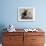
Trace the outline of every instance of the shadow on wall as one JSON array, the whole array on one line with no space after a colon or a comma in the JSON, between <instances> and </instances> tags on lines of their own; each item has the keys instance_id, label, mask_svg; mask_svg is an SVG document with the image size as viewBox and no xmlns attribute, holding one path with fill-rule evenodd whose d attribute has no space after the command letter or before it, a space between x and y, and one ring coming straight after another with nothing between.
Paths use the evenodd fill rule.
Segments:
<instances>
[{"instance_id":1,"label":"shadow on wall","mask_svg":"<svg viewBox=\"0 0 46 46\"><path fill-rule=\"evenodd\" d=\"M6 26L4 24L0 24L0 43L2 43L2 36L4 35L1 33L6 31ZM4 29L5 29L5 30L4 31Z\"/></svg>"}]
</instances>

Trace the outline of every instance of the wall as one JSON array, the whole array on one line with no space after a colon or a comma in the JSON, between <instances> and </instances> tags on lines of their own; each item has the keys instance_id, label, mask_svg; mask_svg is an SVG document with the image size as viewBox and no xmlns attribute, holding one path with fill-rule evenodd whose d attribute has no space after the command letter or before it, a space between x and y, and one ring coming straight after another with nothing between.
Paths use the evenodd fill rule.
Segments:
<instances>
[{"instance_id":1,"label":"wall","mask_svg":"<svg viewBox=\"0 0 46 46\"><path fill-rule=\"evenodd\" d=\"M4 24L6 26L10 24L12 24L17 28L27 28L31 27L29 28L34 27L39 27L39 25L42 27L46 28L46 20L45 22L46 18L46 7L45 3L46 5L46 0L0 0L1 8L0 23L0 24ZM17 19L17 8L19 7L34 7L35 9L35 11L36 15L35 13L36 17L36 20L33 22L18 22Z\"/></svg>"}]
</instances>

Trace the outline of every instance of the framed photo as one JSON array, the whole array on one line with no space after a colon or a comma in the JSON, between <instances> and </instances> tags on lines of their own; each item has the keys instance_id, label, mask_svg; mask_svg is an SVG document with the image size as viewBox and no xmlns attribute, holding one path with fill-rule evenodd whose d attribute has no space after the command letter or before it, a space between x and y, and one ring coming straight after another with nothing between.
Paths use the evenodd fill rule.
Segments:
<instances>
[{"instance_id":1,"label":"framed photo","mask_svg":"<svg viewBox=\"0 0 46 46\"><path fill-rule=\"evenodd\" d=\"M35 21L35 8L29 7L19 7L18 10L18 21Z\"/></svg>"}]
</instances>

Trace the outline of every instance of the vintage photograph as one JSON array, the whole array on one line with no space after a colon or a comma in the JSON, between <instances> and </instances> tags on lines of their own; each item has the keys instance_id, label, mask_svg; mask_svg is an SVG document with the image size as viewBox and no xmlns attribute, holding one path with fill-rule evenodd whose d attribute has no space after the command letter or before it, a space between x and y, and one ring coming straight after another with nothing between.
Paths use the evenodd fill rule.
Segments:
<instances>
[{"instance_id":1,"label":"vintage photograph","mask_svg":"<svg viewBox=\"0 0 46 46\"><path fill-rule=\"evenodd\" d=\"M21 7L19 8L18 9L18 21L34 21L35 19L35 8L27 7Z\"/></svg>"}]
</instances>

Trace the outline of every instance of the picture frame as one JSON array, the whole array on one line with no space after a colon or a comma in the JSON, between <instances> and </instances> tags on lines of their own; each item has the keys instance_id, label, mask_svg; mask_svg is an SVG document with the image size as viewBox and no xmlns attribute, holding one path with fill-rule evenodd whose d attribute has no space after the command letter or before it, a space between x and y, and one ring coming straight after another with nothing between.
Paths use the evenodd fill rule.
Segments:
<instances>
[{"instance_id":1,"label":"picture frame","mask_svg":"<svg viewBox=\"0 0 46 46\"><path fill-rule=\"evenodd\" d=\"M19 7L18 10L18 21L35 21L35 8L29 7Z\"/></svg>"}]
</instances>

